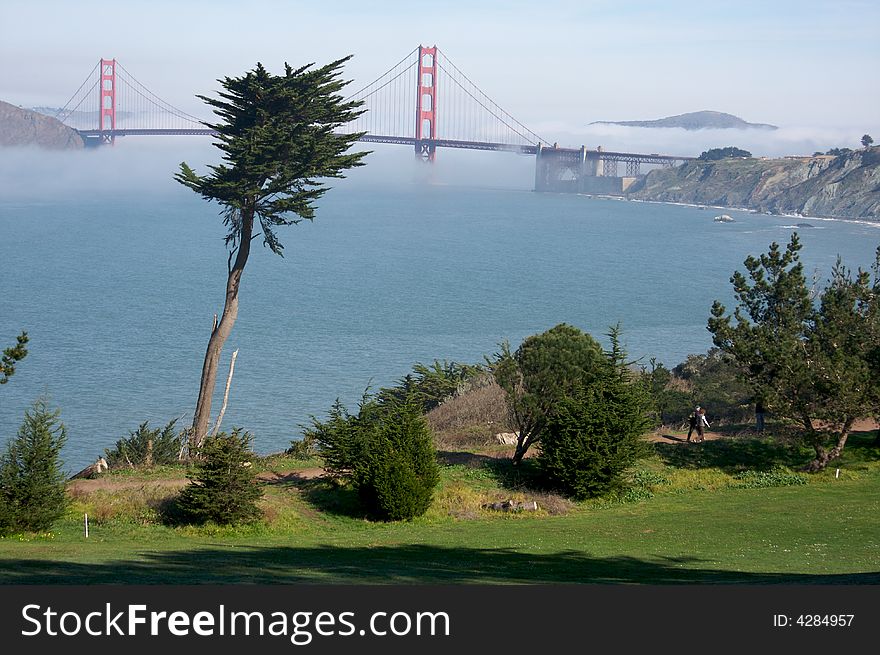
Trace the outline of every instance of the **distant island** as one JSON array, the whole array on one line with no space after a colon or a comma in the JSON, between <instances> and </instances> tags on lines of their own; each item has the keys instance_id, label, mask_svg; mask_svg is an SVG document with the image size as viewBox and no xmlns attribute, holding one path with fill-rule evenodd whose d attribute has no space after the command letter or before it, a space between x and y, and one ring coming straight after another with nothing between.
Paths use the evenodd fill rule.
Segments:
<instances>
[{"instance_id":1,"label":"distant island","mask_svg":"<svg viewBox=\"0 0 880 655\"><path fill-rule=\"evenodd\" d=\"M83 140L77 132L61 123L57 119L4 102L0 100L0 147L25 146L36 146L49 149L82 149L84 145Z\"/></svg>"},{"instance_id":2,"label":"distant island","mask_svg":"<svg viewBox=\"0 0 880 655\"><path fill-rule=\"evenodd\" d=\"M648 128L682 128L686 130L717 129L751 129L774 130L779 128L774 125L759 123L750 123L734 115L722 112L703 110L653 120L633 121L593 121L590 125L604 124Z\"/></svg>"}]
</instances>

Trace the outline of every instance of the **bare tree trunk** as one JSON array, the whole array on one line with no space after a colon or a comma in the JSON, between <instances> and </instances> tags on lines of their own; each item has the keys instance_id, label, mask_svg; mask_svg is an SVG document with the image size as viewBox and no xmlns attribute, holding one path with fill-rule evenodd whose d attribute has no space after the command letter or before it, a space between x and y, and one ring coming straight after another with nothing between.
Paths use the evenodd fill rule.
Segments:
<instances>
[{"instance_id":1,"label":"bare tree trunk","mask_svg":"<svg viewBox=\"0 0 880 655\"><path fill-rule=\"evenodd\" d=\"M207 347L202 372L199 394L194 415L191 439L191 446L198 448L206 438L211 412L212 400L215 386L218 366L223 347L237 319L238 307L238 296L241 277L249 255L253 229L254 212L252 206L242 211L242 226L234 264L230 267L227 281L225 303L219 322L213 330Z\"/></svg>"},{"instance_id":2,"label":"bare tree trunk","mask_svg":"<svg viewBox=\"0 0 880 655\"><path fill-rule=\"evenodd\" d=\"M226 411L231 383L233 377L235 362L239 351L236 349L232 354L229 371L224 392L223 402L212 432L212 436L216 436L219 432L219 429Z\"/></svg>"},{"instance_id":3,"label":"bare tree trunk","mask_svg":"<svg viewBox=\"0 0 880 655\"><path fill-rule=\"evenodd\" d=\"M830 461L840 456L844 448L852 427L854 420L853 418L847 418L838 436L837 444L827 452L821 445L816 444L815 449L818 456L805 467L808 472L817 472L826 468Z\"/></svg>"},{"instance_id":4,"label":"bare tree trunk","mask_svg":"<svg viewBox=\"0 0 880 655\"><path fill-rule=\"evenodd\" d=\"M517 441L517 445L512 460L512 465L518 466L522 461L527 451L534 441L530 435L523 435L521 432Z\"/></svg>"}]
</instances>

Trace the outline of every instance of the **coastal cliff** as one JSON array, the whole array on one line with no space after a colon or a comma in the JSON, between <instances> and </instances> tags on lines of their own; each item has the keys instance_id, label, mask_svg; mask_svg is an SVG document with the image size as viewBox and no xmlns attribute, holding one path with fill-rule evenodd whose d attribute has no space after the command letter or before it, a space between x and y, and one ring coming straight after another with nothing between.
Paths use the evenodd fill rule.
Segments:
<instances>
[{"instance_id":1,"label":"coastal cliff","mask_svg":"<svg viewBox=\"0 0 880 655\"><path fill-rule=\"evenodd\" d=\"M58 150L81 149L85 146L79 134L56 119L0 101L0 147L24 146L35 145L42 148Z\"/></svg>"},{"instance_id":2,"label":"coastal cliff","mask_svg":"<svg viewBox=\"0 0 880 655\"><path fill-rule=\"evenodd\" d=\"M833 157L828 156L776 159L728 159L717 161L691 161L679 167L652 171L629 187L625 195L630 199L720 206L749 209L769 213L838 218L853 218L880 220L880 146Z\"/></svg>"}]
</instances>

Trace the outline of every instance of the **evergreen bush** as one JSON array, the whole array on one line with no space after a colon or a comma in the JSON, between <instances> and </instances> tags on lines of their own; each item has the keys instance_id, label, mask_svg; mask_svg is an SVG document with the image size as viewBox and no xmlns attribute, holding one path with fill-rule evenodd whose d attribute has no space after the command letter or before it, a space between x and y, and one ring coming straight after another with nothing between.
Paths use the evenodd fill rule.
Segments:
<instances>
[{"instance_id":1,"label":"evergreen bush","mask_svg":"<svg viewBox=\"0 0 880 655\"><path fill-rule=\"evenodd\" d=\"M286 454L295 459L304 461L316 457L318 454L315 438L313 435L304 435L302 439L297 439L291 440L291 446L287 449Z\"/></svg>"},{"instance_id":2,"label":"evergreen bush","mask_svg":"<svg viewBox=\"0 0 880 655\"><path fill-rule=\"evenodd\" d=\"M427 424L418 407L410 402L397 404L384 414L380 422L372 426L372 433L366 443L365 455L356 465L353 474L353 482L366 509L377 518L390 521L409 520L425 513L430 505L434 488L439 481L439 473L433 444Z\"/></svg>"},{"instance_id":3,"label":"evergreen bush","mask_svg":"<svg viewBox=\"0 0 880 655\"><path fill-rule=\"evenodd\" d=\"M552 413L548 415L537 462L546 483L577 499L582 499L620 490L625 487L625 473L645 452L645 445L641 437L650 425L649 397L639 383L628 380L620 374L612 374L559 399Z\"/></svg>"},{"instance_id":4,"label":"evergreen bush","mask_svg":"<svg viewBox=\"0 0 880 655\"><path fill-rule=\"evenodd\" d=\"M250 448L251 434L235 427L230 435L224 432L206 438L201 447L196 450L196 457L191 475L192 482L182 490L167 518L173 522L200 524L210 521L223 525L235 524L255 520L262 514L256 504L263 495L257 483L252 463L253 453Z\"/></svg>"},{"instance_id":5,"label":"evergreen bush","mask_svg":"<svg viewBox=\"0 0 880 655\"><path fill-rule=\"evenodd\" d=\"M67 438L66 428L59 420L60 410L50 411L46 400L39 398L26 413L15 439L8 444L6 452L0 458L0 534L23 531L42 531L47 529L64 514L68 503L60 452Z\"/></svg>"},{"instance_id":6,"label":"evergreen bush","mask_svg":"<svg viewBox=\"0 0 880 655\"><path fill-rule=\"evenodd\" d=\"M117 441L113 449L106 449L105 454L109 467L114 468L127 465L135 467L142 466L165 465L177 463L184 443L183 436L173 429L177 419L173 419L163 428L157 428L150 431L148 421L143 422L136 431L130 431L130 436Z\"/></svg>"},{"instance_id":7,"label":"evergreen bush","mask_svg":"<svg viewBox=\"0 0 880 655\"><path fill-rule=\"evenodd\" d=\"M433 490L440 479L431 434L423 415L420 398L383 398L378 400L365 394L356 415L351 415L337 399L325 422L312 418L312 427L304 431L306 438L313 438L327 471L353 485L358 492L362 504L370 515L381 520L407 520L423 514L430 505Z\"/></svg>"},{"instance_id":8,"label":"evergreen bush","mask_svg":"<svg viewBox=\"0 0 880 655\"><path fill-rule=\"evenodd\" d=\"M344 478L349 477L364 453L364 443L369 434L369 426L375 414L375 405L365 393L358 415L351 415L338 398L329 411L327 420L321 421L315 417L311 418L312 426L303 429L303 438L312 442L323 462L325 470L335 476Z\"/></svg>"},{"instance_id":9,"label":"evergreen bush","mask_svg":"<svg viewBox=\"0 0 880 655\"><path fill-rule=\"evenodd\" d=\"M577 386L585 386L609 372L609 362L600 345L592 336L571 325L559 324L546 332L526 338L514 353L507 342L501 343L501 351L489 363L496 381L505 392L511 419L519 434L513 464L519 464L530 447L542 438L548 418L554 410L557 401L571 393Z\"/></svg>"}]
</instances>

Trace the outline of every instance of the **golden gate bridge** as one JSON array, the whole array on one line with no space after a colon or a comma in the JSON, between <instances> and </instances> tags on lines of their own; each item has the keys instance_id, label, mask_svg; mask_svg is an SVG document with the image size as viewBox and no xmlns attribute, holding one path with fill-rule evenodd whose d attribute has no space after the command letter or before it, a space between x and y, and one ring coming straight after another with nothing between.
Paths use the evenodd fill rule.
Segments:
<instances>
[{"instance_id":1,"label":"golden gate bridge","mask_svg":"<svg viewBox=\"0 0 880 655\"><path fill-rule=\"evenodd\" d=\"M418 46L382 75L345 99L363 101L364 114L342 128L345 133L364 132L359 141L412 146L417 158L429 163L434 161L439 148L513 152L536 156L535 189L540 191L611 192L622 191L629 180L641 174L641 164L672 166L692 158L672 155L613 152L596 149L559 147L530 130L491 99L474 83L437 47ZM117 137L173 135L216 135L208 123L175 107L155 94L115 59L101 59L70 99L56 114L56 118L78 131L88 146L114 143ZM625 164L625 175L618 176L618 166Z\"/></svg>"}]
</instances>

